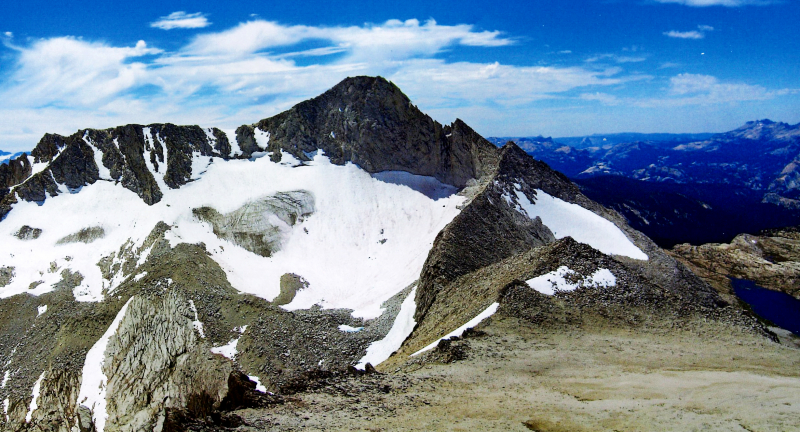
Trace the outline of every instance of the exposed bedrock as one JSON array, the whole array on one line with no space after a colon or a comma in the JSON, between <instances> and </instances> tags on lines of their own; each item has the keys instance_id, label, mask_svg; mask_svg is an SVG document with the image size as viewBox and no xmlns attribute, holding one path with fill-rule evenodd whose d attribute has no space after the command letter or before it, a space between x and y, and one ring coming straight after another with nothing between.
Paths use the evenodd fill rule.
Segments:
<instances>
[{"instance_id":1,"label":"exposed bedrock","mask_svg":"<svg viewBox=\"0 0 800 432\"><path fill-rule=\"evenodd\" d=\"M280 193L249 202L238 209L225 214L221 214L211 207L204 207L193 209L193 213L200 219L211 224L214 232L217 236L240 246L249 251L267 258L279 250L287 239L293 226L302 221L313 213L315 201L313 195L307 191L300 190Z\"/></svg>"}]
</instances>

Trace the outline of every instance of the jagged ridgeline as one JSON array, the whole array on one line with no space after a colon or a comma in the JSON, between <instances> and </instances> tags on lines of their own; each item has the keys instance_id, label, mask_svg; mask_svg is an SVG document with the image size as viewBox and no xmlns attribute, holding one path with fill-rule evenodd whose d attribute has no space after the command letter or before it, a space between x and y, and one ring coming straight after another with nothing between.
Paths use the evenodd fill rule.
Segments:
<instances>
[{"instance_id":1,"label":"jagged ridgeline","mask_svg":"<svg viewBox=\"0 0 800 432\"><path fill-rule=\"evenodd\" d=\"M496 313L537 321L556 310L576 316L597 312L629 321L653 314L675 318L698 315L717 319L734 316L715 292L613 212L586 198L567 178L510 143L499 150L459 120L443 126L424 114L393 84L379 77L348 78L327 92L275 116L237 128L234 146L220 129L164 124L130 125L104 130L81 130L68 137L46 134L32 152L0 166L0 365L1 428L5 430L179 430L185 422L211 418L228 425L237 425L233 409L282 403L282 396L302 390L312 378L345 371L350 367L390 369L435 346L439 339ZM733 321L757 327L753 322L735 315Z\"/></svg>"}]
</instances>

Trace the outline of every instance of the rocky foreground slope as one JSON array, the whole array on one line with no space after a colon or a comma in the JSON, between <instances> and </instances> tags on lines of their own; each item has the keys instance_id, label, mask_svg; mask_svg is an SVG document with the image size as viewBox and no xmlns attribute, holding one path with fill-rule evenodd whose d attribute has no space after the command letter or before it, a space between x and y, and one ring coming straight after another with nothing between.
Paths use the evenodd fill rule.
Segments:
<instances>
[{"instance_id":1,"label":"rocky foreground slope","mask_svg":"<svg viewBox=\"0 0 800 432\"><path fill-rule=\"evenodd\" d=\"M325 93L276 116L237 129L235 147L220 129L168 125L131 125L105 130L81 130L70 136L46 135L32 152L0 166L0 363L3 430L184 430L188 427L238 427L245 420L233 410L279 404L323 378L358 368L392 370L439 353L438 342L497 313L537 323L554 320L573 322L598 314L620 325L640 325L656 317L672 322L707 318L760 337L768 335L755 319L724 301L717 292L613 212L586 198L574 184L512 143L498 149L459 120L445 127L419 111L397 87L381 78L349 78Z\"/></svg>"}]
</instances>

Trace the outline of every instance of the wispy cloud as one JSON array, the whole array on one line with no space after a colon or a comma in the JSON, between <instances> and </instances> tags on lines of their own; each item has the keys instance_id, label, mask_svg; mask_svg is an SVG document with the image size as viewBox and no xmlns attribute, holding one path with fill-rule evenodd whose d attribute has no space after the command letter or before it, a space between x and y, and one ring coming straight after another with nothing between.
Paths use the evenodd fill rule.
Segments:
<instances>
[{"instance_id":1,"label":"wispy cloud","mask_svg":"<svg viewBox=\"0 0 800 432\"><path fill-rule=\"evenodd\" d=\"M695 106L705 106L725 104L737 104L743 102L770 100L783 96L800 93L800 89L768 89L762 86L736 82L724 82L713 76L698 74L679 74L670 78L668 86L665 93L658 97L642 98L620 97L610 94L600 92L594 93L584 93L580 95L581 100L596 101L609 106L624 105L648 108L657 108Z\"/></svg>"},{"instance_id":2,"label":"wispy cloud","mask_svg":"<svg viewBox=\"0 0 800 432\"><path fill-rule=\"evenodd\" d=\"M161 17L156 21L150 24L151 27L167 30L176 29L190 29L203 28L211 25L206 16L201 13L193 13L189 14L181 11L171 13L167 16Z\"/></svg>"},{"instance_id":3,"label":"wispy cloud","mask_svg":"<svg viewBox=\"0 0 800 432\"><path fill-rule=\"evenodd\" d=\"M738 7L752 5L760 6L777 3L777 0L654 0L659 3L674 3L688 6L697 7L721 6L728 7Z\"/></svg>"},{"instance_id":4,"label":"wispy cloud","mask_svg":"<svg viewBox=\"0 0 800 432\"><path fill-rule=\"evenodd\" d=\"M584 61L588 63L593 63L598 62L604 60L610 60L620 64L629 63L635 63L642 62L647 60L647 56L622 56L615 54L599 54L588 58Z\"/></svg>"},{"instance_id":5,"label":"wispy cloud","mask_svg":"<svg viewBox=\"0 0 800 432\"><path fill-rule=\"evenodd\" d=\"M143 63L130 60L147 55L160 54L161 50L148 47L144 41L139 41L134 47L113 47L98 43L89 43L69 36L42 40L27 48L14 47L21 52L17 62L17 67L10 80L1 87L3 97L16 102L6 104L12 106L21 104L31 107L40 107L52 104L78 106L93 106L99 102L114 96L140 83L147 75L147 66Z\"/></svg>"},{"instance_id":6,"label":"wispy cloud","mask_svg":"<svg viewBox=\"0 0 800 432\"><path fill-rule=\"evenodd\" d=\"M672 38L687 39L702 39L705 37L706 33L714 31L714 27L706 25L698 25L698 30L686 31L676 31L674 30L662 33L665 35Z\"/></svg>"},{"instance_id":7,"label":"wispy cloud","mask_svg":"<svg viewBox=\"0 0 800 432\"><path fill-rule=\"evenodd\" d=\"M704 34L698 31L676 31L672 31L664 32L664 35L672 38L687 39L702 39L706 36Z\"/></svg>"},{"instance_id":8,"label":"wispy cloud","mask_svg":"<svg viewBox=\"0 0 800 432\"><path fill-rule=\"evenodd\" d=\"M403 58L418 55L435 55L448 46L458 45L482 47L495 47L511 45L516 42L512 39L503 37L499 31L475 31L472 25L440 25L433 20L429 20L422 24L415 18L406 21L390 20L383 24L345 27L285 26L275 22L259 20L243 23L227 31L201 35L185 48L184 52L193 55L249 55L260 51L293 45L305 40L317 39L330 41L333 45L347 48L354 53L360 53L372 59L391 57Z\"/></svg>"}]
</instances>

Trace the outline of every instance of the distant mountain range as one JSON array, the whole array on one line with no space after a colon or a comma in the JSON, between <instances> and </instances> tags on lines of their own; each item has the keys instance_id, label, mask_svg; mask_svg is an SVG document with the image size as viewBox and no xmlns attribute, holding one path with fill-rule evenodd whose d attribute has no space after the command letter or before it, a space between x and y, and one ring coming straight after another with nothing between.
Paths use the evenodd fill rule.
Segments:
<instances>
[{"instance_id":1,"label":"distant mountain range","mask_svg":"<svg viewBox=\"0 0 800 432\"><path fill-rule=\"evenodd\" d=\"M562 137L553 138L540 136L534 137L492 137L486 138L500 147L508 141L513 141L524 148L526 143L553 142L559 145L573 147L579 149L585 149L594 147L603 148L609 148L614 145L624 143L640 141L646 141L668 145L676 143L681 143L704 140L713 137L715 133L697 133L693 134L687 133L678 134L664 133L645 133L623 132L624 133L606 134L595 134L582 136Z\"/></svg>"},{"instance_id":2,"label":"distant mountain range","mask_svg":"<svg viewBox=\"0 0 800 432\"><path fill-rule=\"evenodd\" d=\"M623 214L634 227L642 231L665 247L684 242L730 241L736 234L800 223L800 124L793 125L764 119L750 122L733 131L717 134L623 134L565 138L526 137L489 139L496 144L510 140L515 142L528 153L575 180L588 196Z\"/></svg>"}]
</instances>

